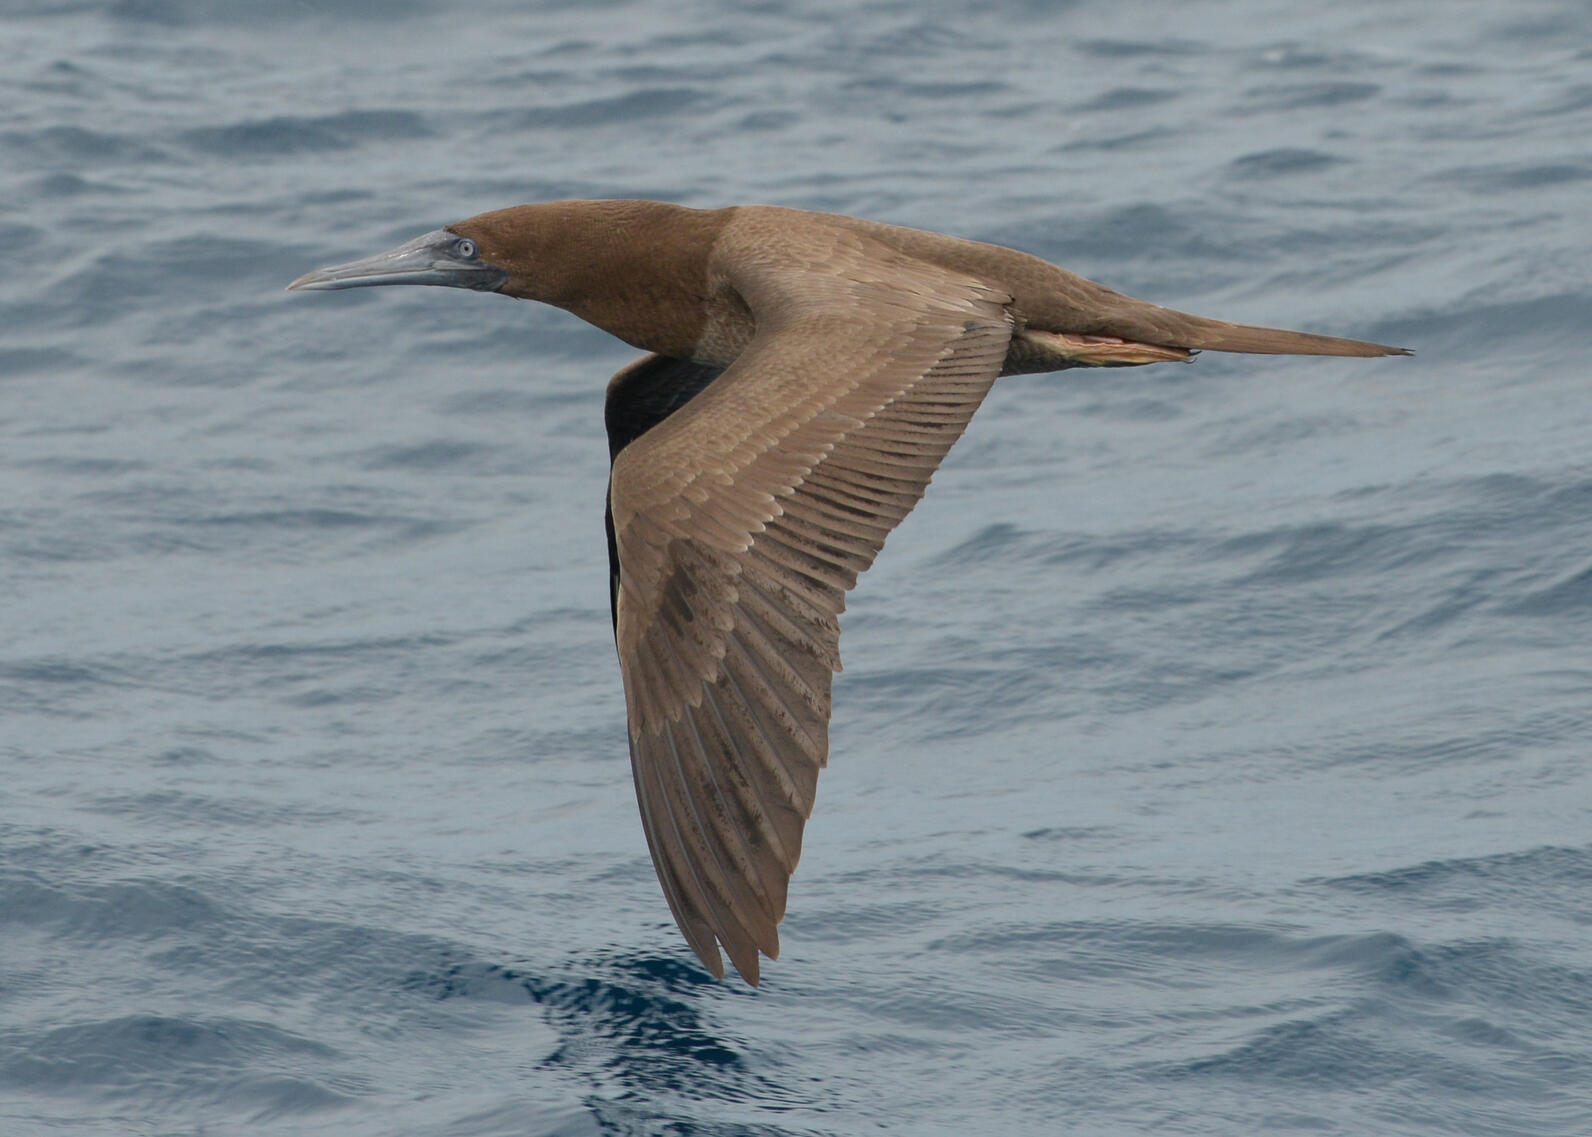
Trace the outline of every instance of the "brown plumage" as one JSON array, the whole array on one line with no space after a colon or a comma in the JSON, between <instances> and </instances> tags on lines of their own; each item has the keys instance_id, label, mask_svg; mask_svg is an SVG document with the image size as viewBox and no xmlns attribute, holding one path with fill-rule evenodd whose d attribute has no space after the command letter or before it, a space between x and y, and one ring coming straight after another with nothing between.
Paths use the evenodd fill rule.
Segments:
<instances>
[{"instance_id":1,"label":"brown plumage","mask_svg":"<svg viewBox=\"0 0 1592 1137\"><path fill-rule=\"evenodd\" d=\"M747 982L758 983L760 954L778 956L778 928L827 748L831 677L840 668L838 619L850 589L907 513L1000 374L1190 359L1194 351L1371 356L1409 353L1384 345L1206 319L1132 299L1016 250L834 215L758 206L698 211L652 201L578 201L524 206L478 215L374 258L308 274L289 288L324 289L399 283L448 284L554 303L650 354L613 376L605 408L612 460L608 501L612 612L627 702L633 774L649 848L674 918L701 961L722 977L721 945Z\"/></svg>"}]
</instances>

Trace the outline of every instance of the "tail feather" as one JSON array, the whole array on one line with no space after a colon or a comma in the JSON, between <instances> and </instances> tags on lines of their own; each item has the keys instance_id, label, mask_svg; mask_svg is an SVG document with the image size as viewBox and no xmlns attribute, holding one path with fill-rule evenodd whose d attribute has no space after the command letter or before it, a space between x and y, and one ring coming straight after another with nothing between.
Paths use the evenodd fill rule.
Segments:
<instances>
[{"instance_id":1,"label":"tail feather","mask_svg":"<svg viewBox=\"0 0 1592 1137\"><path fill-rule=\"evenodd\" d=\"M1190 316L1190 336L1177 344L1185 348L1260 354L1290 354L1371 357L1414 354L1409 349L1344 338L1234 323Z\"/></svg>"},{"instance_id":2,"label":"tail feather","mask_svg":"<svg viewBox=\"0 0 1592 1137\"><path fill-rule=\"evenodd\" d=\"M1080 278L1073 278L1072 311L1058 326L1043 326L1046 331L1116 337L1124 340L1170 348L1261 354L1289 354L1368 357L1414 354L1406 348L1363 341L1231 322L1199 316L1139 300Z\"/></svg>"}]
</instances>

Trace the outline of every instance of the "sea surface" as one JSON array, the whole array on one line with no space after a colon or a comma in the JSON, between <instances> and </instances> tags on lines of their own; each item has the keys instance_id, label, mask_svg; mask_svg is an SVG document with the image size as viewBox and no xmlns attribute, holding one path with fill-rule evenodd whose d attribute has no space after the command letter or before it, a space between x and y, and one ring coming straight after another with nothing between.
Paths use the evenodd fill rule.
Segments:
<instances>
[{"instance_id":1,"label":"sea surface","mask_svg":"<svg viewBox=\"0 0 1592 1137\"><path fill-rule=\"evenodd\" d=\"M1583 0L930 2L5 0L0 8L0 1125L3 1135L995 1135L1116 1134L1589 1135L1592 1129L1592 9ZM1411 345L1413 360L1243 358L1005 379L849 605L832 743L776 961L758 990L706 975L671 924L637 821L607 604L602 385L635 352L553 309L445 288L285 294L287 281L490 208L567 196L656 197L702 207L756 201L844 212L1019 246L1130 293L1193 312Z\"/></svg>"}]
</instances>

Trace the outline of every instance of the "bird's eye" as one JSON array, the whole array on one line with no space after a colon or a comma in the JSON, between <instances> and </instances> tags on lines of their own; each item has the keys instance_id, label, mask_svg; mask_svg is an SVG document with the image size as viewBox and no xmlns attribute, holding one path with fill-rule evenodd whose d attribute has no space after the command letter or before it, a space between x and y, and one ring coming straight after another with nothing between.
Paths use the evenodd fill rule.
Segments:
<instances>
[{"instance_id":1,"label":"bird's eye","mask_svg":"<svg viewBox=\"0 0 1592 1137\"><path fill-rule=\"evenodd\" d=\"M471 260L477 256L478 250L475 242L467 238L462 238L454 243L454 252L460 259Z\"/></svg>"}]
</instances>

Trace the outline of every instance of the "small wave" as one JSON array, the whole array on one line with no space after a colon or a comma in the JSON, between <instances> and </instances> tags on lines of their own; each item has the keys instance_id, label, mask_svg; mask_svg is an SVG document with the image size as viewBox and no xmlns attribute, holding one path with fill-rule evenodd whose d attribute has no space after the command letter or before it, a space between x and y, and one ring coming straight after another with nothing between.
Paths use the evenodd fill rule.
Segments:
<instances>
[{"instance_id":1,"label":"small wave","mask_svg":"<svg viewBox=\"0 0 1592 1137\"><path fill-rule=\"evenodd\" d=\"M1144 38L1123 39L1105 38L1082 40L1076 46L1081 53L1109 59L1117 59L1150 56L1178 56L1202 54L1210 50L1205 44L1183 39L1157 38L1149 36Z\"/></svg>"},{"instance_id":2,"label":"small wave","mask_svg":"<svg viewBox=\"0 0 1592 1137\"><path fill-rule=\"evenodd\" d=\"M1173 100L1179 96L1179 92L1160 88L1118 87L1106 91L1074 107L1079 112L1106 112L1137 109Z\"/></svg>"},{"instance_id":3,"label":"small wave","mask_svg":"<svg viewBox=\"0 0 1592 1137\"><path fill-rule=\"evenodd\" d=\"M396 110L364 110L317 117L280 116L238 123L222 127L205 127L188 131L182 136L194 148L211 155L232 158L271 158L313 151L348 150L368 141L409 140L427 137L432 133L419 113Z\"/></svg>"},{"instance_id":4,"label":"small wave","mask_svg":"<svg viewBox=\"0 0 1592 1137\"><path fill-rule=\"evenodd\" d=\"M1376 83L1345 81L1325 81L1319 82L1262 85L1248 89L1243 94L1240 113L1291 111L1309 108L1323 108L1340 107L1374 98L1381 93L1382 87Z\"/></svg>"},{"instance_id":5,"label":"small wave","mask_svg":"<svg viewBox=\"0 0 1592 1137\"><path fill-rule=\"evenodd\" d=\"M213 926L228 918L226 909L193 887L150 879L87 883L81 886L51 885L29 871L16 871L0 877L0 921L44 929L82 943L110 942L130 937L151 938L172 934L187 934L206 925Z\"/></svg>"},{"instance_id":6,"label":"small wave","mask_svg":"<svg viewBox=\"0 0 1592 1137\"><path fill-rule=\"evenodd\" d=\"M1470 858L1426 862L1404 868L1325 879L1315 882L1331 888L1445 905L1453 898L1489 894L1501 899L1525 889L1535 890L1565 888L1592 890L1592 847L1543 846L1535 849Z\"/></svg>"},{"instance_id":7,"label":"small wave","mask_svg":"<svg viewBox=\"0 0 1592 1137\"><path fill-rule=\"evenodd\" d=\"M391 446L368 452L361 464L367 470L413 470L430 471L456 469L480 471L490 466L492 457L500 453L501 448L457 439L438 439L411 445Z\"/></svg>"},{"instance_id":8,"label":"small wave","mask_svg":"<svg viewBox=\"0 0 1592 1137\"><path fill-rule=\"evenodd\" d=\"M1592 179L1592 164L1562 163L1503 163L1490 165L1458 167L1435 175L1438 180L1445 181L1482 196L1491 196L1501 193L1572 184Z\"/></svg>"},{"instance_id":9,"label":"small wave","mask_svg":"<svg viewBox=\"0 0 1592 1137\"><path fill-rule=\"evenodd\" d=\"M122 187L103 181L92 181L75 173L57 172L40 178L35 185L35 191L42 196L53 198L73 197L94 194L116 194L126 192Z\"/></svg>"},{"instance_id":10,"label":"small wave","mask_svg":"<svg viewBox=\"0 0 1592 1137\"><path fill-rule=\"evenodd\" d=\"M0 1033L0 1084L36 1092L116 1094L149 1100L180 1100L194 1096L246 1101L273 1114L298 1113L341 1104L350 1099L323 1083L315 1073L327 1062L341 1057L335 1049L265 1022L235 1018L201 1019L160 1015L131 1015L36 1030L14 1028Z\"/></svg>"},{"instance_id":11,"label":"small wave","mask_svg":"<svg viewBox=\"0 0 1592 1137\"><path fill-rule=\"evenodd\" d=\"M354 20L397 20L434 10L435 5L424 0L385 0L378 8L363 0L315 0L314 4L261 4L246 0L111 0L107 14L118 21L162 27L176 27L281 24L331 17Z\"/></svg>"},{"instance_id":12,"label":"small wave","mask_svg":"<svg viewBox=\"0 0 1592 1137\"><path fill-rule=\"evenodd\" d=\"M1058 215L1021 244L1038 254L1064 262L1090 258L1118 266L1141 258L1197 260L1208 266L1256 259L1265 251L1241 233L1249 224L1235 214L1224 215L1189 204L1169 205L1158 202L1132 202L1099 209L1070 209Z\"/></svg>"},{"instance_id":13,"label":"small wave","mask_svg":"<svg viewBox=\"0 0 1592 1137\"><path fill-rule=\"evenodd\" d=\"M1434 358L1471 360L1479 356L1508 359L1511 345L1532 355L1558 359L1563 348L1579 349L1584 342L1588 296L1581 292L1558 292L1527 299L1493 302L1485 292L1442 311L1425 311L1382 322L1376 333L1395 342L1407 341L1421 344L1422 354ZM1508 375L1518 364L1501 363L1499 374Z\"/></svg>"},{"instance_id":14,"label":"small wave","mask_svg":"<svg viewBox=\"0 0 1592 1137\"><path fill-rule=\"evenodd\" d=\"M165 151L143 139L121 134L75 126L57 125L33 131L11 131L0 137L2 141L18 155L41 165L88 163L101 164L108 162L151 163L168 161L171 157Z\"/></svg>"},{"instance_id":15,"label":"small wave","mask_svg":"<svg viewBox=\"0 0 1592 1137\"><path fill-rule=\"evenodd\" d=\"M1502 609L1506 614L1536 617L1563 617L1584 619L1592 615L1592 565L1549 585L1529 592L1517 601Z\"/></svg>"},{"instance_id":16,"label":"small wave","mask_svg":"<svg viewBox=\"0 0 1592 1137\"><path fill-rule=\"evenodd\" d=\"M1235 581L1238 586L1295 584L1350 575L1379 574L1413 566L1440 555L1443 550L1423 541L1414 527L1387 524L1312 523L1241 535L1221 542L1213 551L1222 558L1244 558L1259 553L1269 554L1265 563Z\"/></svg>"},{"instance_id":17,"label":"small wave","mask_svg":"<svg viewBox=\"0 0 1592 1137\"><path fill-rule=\"evenodd\" d=\"M707 101L709 93L696 88L671 87L643 89L619 95L554 106L533 108L520 113L515 117L521 127L557 127L578 129L622 124L680 114Z\"/></svg>"},{"instance_id":18,"label":"small wave","mask_svg":"<svg viewBox=\"0 0 1592 1137\"><path fill-rule=\"evenodd\" d=\"M442 1000L465 999L540 1005L565 1039L542 1063L549 1066L585 1068L598 1061L624 1086L636 1092L680 1091L714 1097L739 1097L761 1080L750 1072L738 1046L710 1030L703 1013L703 996L756 997L722 986L697 965L672 957L607 958L588 966L586 978L556 978L521 969L479 962L454 963L440 970L413 974L404 982L405 988Z\"/></svg>"},{"instance_id":19,"label":"small wave","mask_svg":"<svg viewBox=\"0 0 1592 1137\"><path fill-rule=\"evenodd\" d=\"M13 318L35 326L62 328L102 327L127 315L137 307L137 298L148 294L150 280L161 281L162 306L188 311L213 302L227 289L237 289L240 273L273 281L285 278L303 262L291 249L273 242L213 234L191 237L111 247L80 268L49 285L41 295L25 297L11 308ZM205 368L213 378L216 367Z\"/></svg>"},{"instance_id":20,"label":"small wave","mask_svg":"<svg viewBox=\"0 0 1592 1137\"><path fill-rule=\"evenodd\" d=\"M1376 1044L1369 1033L1360 1027L1351 1011L1331 1011L1312 1018L1295 1019L1268 1027L1242 1043L1223 1052L1161 1067L1158 1075L1168 1079L1228 1077L1272 1085L1283 1084L1335 1089L1354 1087L1362 1091L1418 1076L1425 1071L1421 1057Z\"/></svg>"},{"instance_id":21,"label":"small wave","mask_svg":"<svg viewBox=\"0 0 1592 1137\"><path fill-rule=\"evenodd\" d=\"M1301 148L1277 148L1243 155L1229 163L1228 170L1234 177L1242 179L1269 179L1293 174L1314 172L1342 163L1343 159L1321 151Z\"/></svg>"},{"instance_id":22,"label":"small wave","mask_svg":"<svg viewBox=\"0 0 1592 1137\"><path fill-rule=\"evenodd\" d=\"M888 95L899 95L911 99L969 98L1001 94L1011 90L1006 83L988 80L927 82L888 76L880 76L847 83L842 89L849 91L865 91Z\"/></svg>"}]
</instances>

